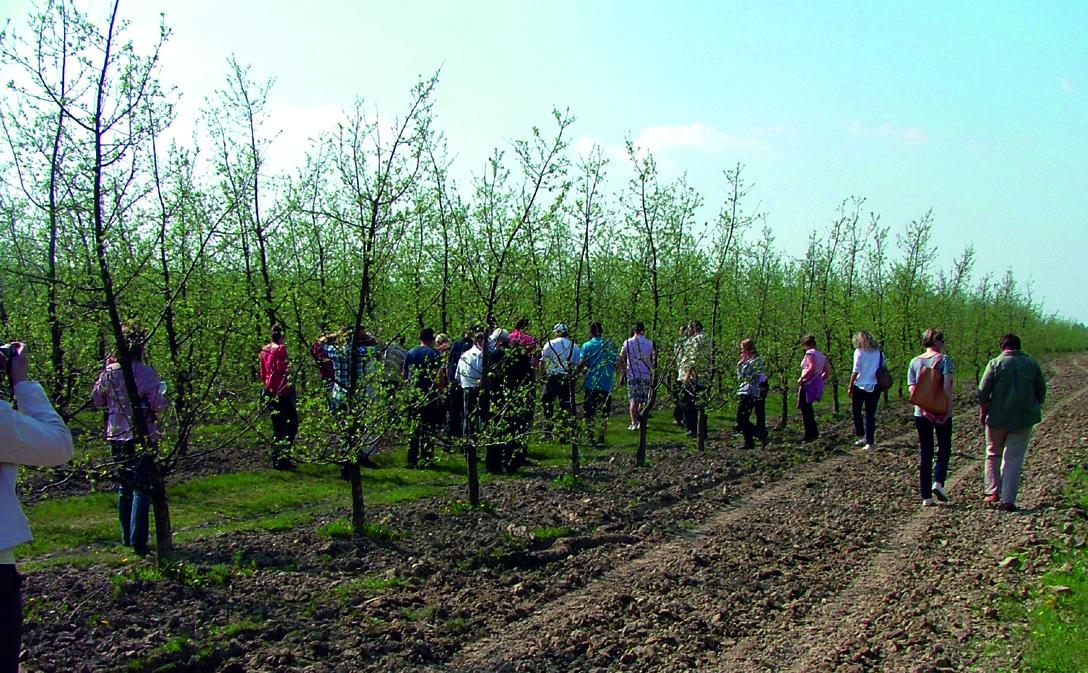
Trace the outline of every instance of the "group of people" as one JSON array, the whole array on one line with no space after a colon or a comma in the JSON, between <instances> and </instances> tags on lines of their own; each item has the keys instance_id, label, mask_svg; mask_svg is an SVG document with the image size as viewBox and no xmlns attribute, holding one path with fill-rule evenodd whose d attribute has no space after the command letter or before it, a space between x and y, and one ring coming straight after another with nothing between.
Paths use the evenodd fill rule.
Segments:
<instances>
[{"instance_id":1,"label":"group of people","mask_svg":"<svg viewBox=\"0 0 1088 673\"><path fill-rule=\"evenodd\" d=\"M551 339L542 344L528 332L525 318L510 333L500 328L488 334L474 327L456 342L423 327L418 346L407 352L357 329L348 333L358 349L355 376L350 376L346 334L324 336L313 354L330 393L330 409L339 414L352 387L370 394L388 379L377 372L396 370L409 395L413 424L408 461L412 466L429 460L441 436L470 436L487 428L485 464L490 471L514 470L527 460L527 434L532 425L537 379L544 378L543 409L552 428L573 432L576 380L583 375L583 408L589 441L603 444L616 368L628 390L631 431L643 425L653 379L655 349L640 321L620 348L606 338L600 322L590 324L588 340L580 346L571 341L566 325L556 324ZM22 344L0 344L0 361L19 408L0 400L0 633L0 671L18 668L22 619L22 578L15 569L13 547L32 538L16 494L17 465L59 466L73 454L72 435L37 383L28 379L28 365ZM121 363L110 357L93 387L93 402L106 410L105 436L118 469L119 517L122 543L141 553L148 553L149 474L141 443L154 443L162 433L159 417L166 408L165 389L155 370L143 361L147 334L134 326L123 333L139 402L133 407ZM1039 363L1022 352L1020 338L1010 333L1000 339L1001 354L988 363L976 392L986 437L984 501L1005 511L1015 511L1024 457L1047 394L1047 383ZM944 333L932 327L922 334L923 352L910 361L906 380L913 396L924 385L944 393L942 402L916 403L914 416L919 442L919 491L926 508L945 500L952 441L952 360L945 352ZM273 420L275 468L288 469L286 450L295 436L298 420L282 328L276 327L260 356L260 370ZM857 332L849 389L856 445L872 449L884 356L871 332ZM675 352L681 416L690 435L697 431L693 418L710 378L709 342L698 321L685 326ZM752 339L740 342L738 425L748 447L767 440L764 405L768 388L765 367ZM813 335L805 336L797 403L802 413L805 441L820 436L812 406L819 401L831 370Z\"/></svg>"},{"instance_id":2,"label":"group of people","mask_svg":"<svg viewBox=\"0 0 1088 673\"><path fill-rule=\"evenodd\" d=\"M486 431L485 465L489 471L513 471L528 461L528 438L534 422L538 382L542 383L541 405L545 435L569 439L580 406L588 444L603 446L612 404L612 392L618 370L618 385L627 387L631 430L639 430L650 395L657 352L641 321L633 325L630 337L619 346L605 337L601 322L590 323L588 341L574 343L565 324L555 324L550 340L541 341L528 332L529 320L523 317L510 332L498 327L489 334L475 325L455 341L424 327L417 347L390 358L396 348L362 331L354 338L359 349L357 385L374 395L374 372L391 359L409 393L413 424L408 455L409 467L432 461L435 446ZM1019 338L1009 333L1001 341L1002 355L988 364L977 393L987 434L987 499L1002 508L1014 509L1024 451L1046 393L1045 377L1036 362L1020 352ZM919 492L926 507L949 499L945 488L952 445L952 358L946 355L942 331L931 327L922 334L923 352L909 362L906 381L913 396L920 379L936 374L944 387L945 408L913 407L919 445ZM673 350L676 377L674 419L695 437L712 372L712 346L699 320L682 325ZM854 335L852 365L847 386L856 445L867 451L875 446L876 412L884 388L885 356L872 332L861 330ZM748 449L769 445L765 405L769 388L766 367L753 339L742 340L736 374L739 384L735 427ZM290 384L281 330L273 330L272 341L261 352L261 370L273 415L274 446L289 446L297 427L293 388ZM818 349L815 335L802 338L803 354L797 386L797 405L802 419L804 443L814 441L821 435L814 411L833 372L826 356ZM342 408L349 387L347 348L340 334L323 336L312 352L330 391L330 410ZM294 466L274 448L275 467ZM124 459L124 437L119 435L116 456ZM577 402L578 379L582 379L582 405ZM364 464L374 465L365 454Z\"/></svg>"}]
</instances>

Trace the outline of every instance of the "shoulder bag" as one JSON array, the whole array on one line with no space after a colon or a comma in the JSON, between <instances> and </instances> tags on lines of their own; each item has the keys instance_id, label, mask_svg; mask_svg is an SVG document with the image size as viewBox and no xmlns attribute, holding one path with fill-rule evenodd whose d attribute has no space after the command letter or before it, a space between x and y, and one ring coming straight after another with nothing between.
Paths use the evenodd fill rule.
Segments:
<instances>
[{"instance_id":1,"label":"shoulder bag","mask_svg":"<svg viewBox=\"0 0 1088 673\"><path fill-rule=\"evenodd\" d=\"M883 352L881 350L880 355L880 363L876 373L876 389L880 392L884 392L892 388L894 384L894 380L885 363Z\"/></svg>"},{"instance_id":2,"label":"shoulder bag","mask_svg":"<svg viewBox=\"0 0 1088 673\"><path fill-rule=\"evenodd\" d=\"M948 399L943 380L943 373L936 368L942 356L938 355L931 366L922 366L914 389L910 396L910 403L922 409L936 415L944 415L948 409Z\"/></svg>"}]
</instances>

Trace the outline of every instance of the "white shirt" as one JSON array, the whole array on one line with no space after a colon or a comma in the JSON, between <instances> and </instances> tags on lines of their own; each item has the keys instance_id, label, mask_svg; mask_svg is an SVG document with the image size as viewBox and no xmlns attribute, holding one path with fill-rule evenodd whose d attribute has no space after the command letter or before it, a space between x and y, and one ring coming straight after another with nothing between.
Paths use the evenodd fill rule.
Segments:
<instances>
[{"instance_id":1,"label":"white shirt","mask_svg":"<svg viewBox=\"0 0 1088 673\"><path fill-rule=\"evenodd\" d=\"M474 344L471 348L462 355L458 363L457 372L462 388L467 390L475 388L482 378L483 360L483 352L478 344Z\"/></svg>"},{"instance_id":2,"label":"white shirt","mask_svg":"<svg viewBox=\"0 0 1088 673\"><path fill-rule=\"evenodd\" d=\"M876 386L876 372L879 367L881 358L881 351L878 349L856 349L854 353L853 366L852 372L858 375L853 385L868 392L872 392Z\"/></svg>"},{"instance_id":3,"label":"white shirt","mask_svg":"<svg viewBox=\"0 0 1088 673\"><path fill-rule=\"evenodd\" d=\"M31 381L22 381L13 386L20 410L16 412L8 402L0 400L0 558L8 560L0 562L14 563L11 547L32 539L28 522L21 508L16 492L18 465L53 466L61 465L71 459L73 452L72 437L65 423L51 405L39 383Z\"/></svg>"},{"instance_id":4,"label":"white shirt","mask_svg":"<svg viewBox=\"0 0 1088 673\"><path fill-rule=\"evenodd\" d=\"M542 352L542 359L547 375L572 374L580 361L580 348L568 338L560 336L554 338L547 343Z\"/></svg>"}]
</instances>

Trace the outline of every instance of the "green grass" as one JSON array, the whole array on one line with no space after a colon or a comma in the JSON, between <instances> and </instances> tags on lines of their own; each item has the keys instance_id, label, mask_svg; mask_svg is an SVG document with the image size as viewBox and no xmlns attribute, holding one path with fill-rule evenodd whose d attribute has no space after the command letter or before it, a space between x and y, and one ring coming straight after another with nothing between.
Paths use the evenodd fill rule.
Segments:
<instances>
[{"instance_id":1,"label":"green grass","mask_svg":"<svg viewBox=\"0 0 1088 673\"><path fill-rule=\"evenodd\" d=\"M1053 556L1052 570L1044 575L1038 587L1032 592L1030 608L1026 608L1029 631L1020 670L1053 673L1088 670L1088 549L1083 547L1076 549L1057 539ZM1067 496L1083 505L1088 504L1088 472L1078 467L1070 474L1067 486ZM1077 520L1074 536L1085 536L1085 522Z\"/></svg>"},{"instance_id":2,"label":"green grass","mask_svg":"<svg viewBox=\"0 0 1088 673\"><path fill-rule=\"evenodd\" d=\"M170 511L175 543L183 547L187 542L217 533L238 530L283 531L341 518L350 512L349 484L339 479L337 466L303 464L295 472L280 472L269 469L201 477L169 485ZM80 566L95 563L118 565L132 560L131 551L119 545L115 495L109 482L100 482L98 487L106 490L83 496L42 500L26 508L35 539L17 549L21 563L29 568L60 564ZM446 494L448 487L465 482L467 470L460 455L440 453L431 469L402 470L405 448L376 457L382 469L362 471L364 499L368 505L385 505ZM581 460L584 465L637 450L638 433L627 430L626 401L617 398L603 448L580 446ZM672 424L671 409L665 399L648 421L649 460L660 444L682 442L695 446ZM542 466L569 467L570 445L534 437L529 456ZM732 428L731 407L711 410L709 424L712 434ZM323 523L320 534L333 538L344 535L344 523ZM367 534L377 539L391 539L397 532L376 527ZM480 473L481 483L521 477ZM468 508L454 499L442 509L453 514ZM204 434L230 431L225 427L205 426L199 430ZM573 480L560 477L556 485L573 485ZM768 416L773 419L774 399L768 405ZM154 522L152 517L152 543L154 539Z\"/></svg>"}]
</instances>

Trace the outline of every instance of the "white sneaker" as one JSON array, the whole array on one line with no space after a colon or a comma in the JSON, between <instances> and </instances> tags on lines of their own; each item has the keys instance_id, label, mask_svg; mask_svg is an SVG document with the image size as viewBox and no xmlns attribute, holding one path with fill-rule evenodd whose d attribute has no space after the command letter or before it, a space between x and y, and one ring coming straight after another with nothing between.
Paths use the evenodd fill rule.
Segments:
<instances>
[{"instance_id":1,"label":"white sneaker","mask_svg":"<svg viewBox=\"0 0 1088 673\"><path fill-rule=\"evenodd\" d=\"M933 507L937 505L936 501L932 498L927 498L922 501L922 505L925 509L925 507Z\"/></svg>"},{"instance_id":2,"label":"white sneaker","mask_svg":"<svg viewBox=\"0 0 1088 673\"><path fill-rule=\"evenodd\" d=\"M861 439L857 439L854 443L855 446L864 446L868 444L864 438L859 438Z\"/></svg>"},{"instance_id":3,"label":"white sneaker","mask_svg":"<svg viewBox=\"0 0 1088 673\"><path fill-rule=\"evenodd\" d=\"M872 445L868 444L865 444L863 448L864 451L868 451L872 449L873 448Z\"/></svg>"},{"instance_id":4,"label":"white sneaker","mask_svg":"<svg viewBox=\"0 0 1088 673\"><path fill-rule=\"evenodd\" d=\"M932 486L932 493L935 498L941 502L948 502L948 497L946 493L943 488L943 484L935 482Z\"/></svg>"},{"instance_id":5,"label":"white sneaker","mask_svg":"<svg viewBox=\"0 0 1088 673\"><path fill-rule=\"evenodd\" d=\"M639 429L639 425L636 423L632 423L628 425L628 430L633 431L635 431Z\"/></svg>"}]
</instances>

